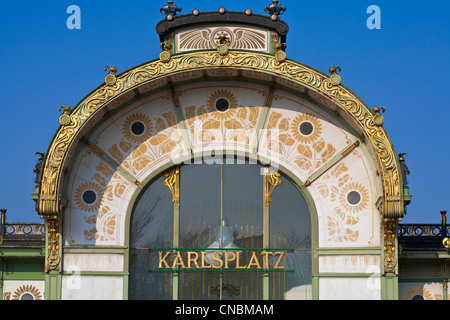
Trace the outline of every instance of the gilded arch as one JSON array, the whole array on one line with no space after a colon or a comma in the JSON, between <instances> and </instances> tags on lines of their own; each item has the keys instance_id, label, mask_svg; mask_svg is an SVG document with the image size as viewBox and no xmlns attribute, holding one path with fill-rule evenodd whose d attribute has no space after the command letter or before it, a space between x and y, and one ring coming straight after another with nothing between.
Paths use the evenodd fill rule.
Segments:
<instances>
[{"instance_id":1,"label":"gilded arch","mask_svg":"<svg viewBox=\"0 0 450 320\"><path fill-rule=\"evenodd\" d=\"M64 178L64 171L71 153L89 129L90 124L95 122L108 112L108 105L114 101L127 100L134 96L134 90L140 87L165 78L189 72L202 72L209 69L227 69L239 71L244 70L263 74L274 81L276 77L303 86L318 99L322 99L330 102L340 108L335 111L341 113L344 118L357 124L361 131L361 137L371 145L379 166L383 180L383 192L384 196L382 210L384 217L388 219L395 219L403 217L404 213L403 191L399 164L393 147L383 127L377 121L377 116L357 97L350 91L342 85L333 85L329 77L299 63L289 60L281 63L271 55L238 51L230 51L227 55L223 56L213 51L203 51L194 53L182 54L175 56L168 62L152 61L125 72L112 81L99 87L84 99L73 111L60 128L53 140L48 151L44 162L37 209L40 215L44 216L49 223L60 215L66 204L61 192ZM55 230L54 239L59 235ZM55 267L60 263L56 260ZM53 236L49 232L49 239ZM59 228L56 226L51 230Z\"/></svg>"}]
</instances>

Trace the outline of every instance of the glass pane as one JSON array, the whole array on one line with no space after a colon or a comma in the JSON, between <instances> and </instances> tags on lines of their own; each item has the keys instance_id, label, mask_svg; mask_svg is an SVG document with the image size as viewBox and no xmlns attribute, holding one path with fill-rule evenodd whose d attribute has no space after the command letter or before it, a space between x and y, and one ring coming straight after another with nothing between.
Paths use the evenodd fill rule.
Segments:
<instances>
[{"instance_id":1,"label":"glass pane","mask_svg":"<svg viewBox=\"0 0 450 320\"><path fill-rule=\"evenodd\" d=\"M172 273L148 272L148 269L156 269L159 261L159 257L157 253L145 249L151 248L169 248L173 246L173 225L174 209L172 199L172 195L169 189L163 185L164 177L161 177L151 184L142 196L135 209L131 222L131 235L129 293L129 299L134 300L168 300L172 299Z\"/></svg>"},{"instance_id":2,"label":"glass pane","mask_svg":"<svg viewBox=\"0 0 450 320\"><path fill-rule=\"evenodd\" d=\"M246 164L232 164L224 166L224 216L226 223L235 245L240 248L250 249L263 247L263 197L264 193L263 184L262 165L245 163ZM223 299L255 300L259 300L263 298L263 288L262 281L263 273L259 272L232 272L223 274ZM239 260L240 265L244 266L249 264L252 256L252 250L242 250L234 253L240 255ZM259 257L260 251L256 251ZM235 264L230 267L235 268Z\"/></svg>"},{"instance_id":3,"label":"glass pane","mask_svg":"<svg viewBox=\"0 0 450 320\"><path fill-rule=\"evenodd\" d=\"M272 195L272 201L270 207L270 243L273 248L278 248L295 249L295 251L286 251L285 256L280 266L285 266L285 270L294 270L294 273L273 273L271 276L271 291L270 296L272 300L304 300L312 298L311 291L312 278L311 227L311 221L309 209L303 197L296 187L283 175L281 185L276 187Z\"/></svg>"},{"instance_id":4,"label":"glass pane","mask_svg":"<svg viewBox=\"0 0 450 320\"><path fill-rule=\"evenodd\" d=\"M185 248L207 248L214 240L217 233L217 228L220 224L221 188L221 170L220 165L194 164L186 165L181 168L180 183L180 247ZM218 277L218 273L202 272L181 272L179 275L179 296L180 300L212 299L215 296L211 289L216 284ZM186 258L186 251L182 254ZM196 265L192 265L194 270Z\"/></svg>"}]
</instances>

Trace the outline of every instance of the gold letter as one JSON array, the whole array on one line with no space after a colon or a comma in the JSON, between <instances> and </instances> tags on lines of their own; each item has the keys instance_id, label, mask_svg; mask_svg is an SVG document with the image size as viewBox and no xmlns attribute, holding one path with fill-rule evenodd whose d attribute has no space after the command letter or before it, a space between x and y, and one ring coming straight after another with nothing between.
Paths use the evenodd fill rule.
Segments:
<instances>
[{"instance_id":1,"label":"gold letter","mask_svg":"<svg viewBox=\"0 0 450 320\"><path fill-rule=\"evenodd\" d=\"M225 269L226 269L230 268L228 266L228 262L235 261L236 259L236 253L234 252L225 252ZM232 260L228 259L228 254L231 254L232 256Z\"/></svg>"},{"instance_id":2,"label":"gold letter","mask_svg":"<svg viewBox=\"0 0 450 320\"><path fill-rule=\"evenodd\" d=\"M257 267L257 269L261 269L261 267L259 263L258 259L256 255L256 252L253 252L252 256L248 265L247 264L247 269L250 269L252 265L258 266Z\"/></svg>"},{"instance_id":3,"label":"gold letter","mask_svg":"<svg viewBox=\"0 0 450 320\"><path fill-rule=\"evenodd\" d=\"M199 253L193 252L188 252L188 269L191 269L191 262L195 262L194 263L197 269L199 269L198 262L197 262L199 257L198 254ZM192 255L195 255L195 259L191 258Z\"/></svg>"},{"instance_id":4,"label":"gold letter","mask_svg":"<svg viewBox=\"0 0 450 320\"><path fill-rule=\"evenodd\" d=\"M204 269L209 269L213 267L211 266L205 266L205 251L203 251L202 254L201 268Z\"/></svg>"},{"instance_id":5,"label":"gold letter","mask_svg":"<svg viewBox=\"0 0 450 320\"><path fill-rule=\"evenodd\" d=\"M246 266L240 266L239 261L240 263L240 256L241 252L237 252L236 255L236 269L246 269Z\"/></svg>"},{"instance_id":6,"label":"gold letter","mask_svg":"<svg viewBox=\"0 0 450 320\"><path fill-rule=\"evenodd\" d=\"M216 267L216 266L213 265L212 267L215 269L219 269L223 267L223 263L222 258L221 260L222 256L222 253L220 252L214 252L213 255L213 260L220 262L220 265ZM216 254L220 254L221 257L219 258L221 259L217 259L216 257Z\"/></svg>"},{"instance_id":7,"label":"gold letter","mask_svg":"<svg viewBox=\"0 0 450 320\"><path fill-rule=\"evenodd\" d=\"M162 257L163 252L159 252L159 269L162 269L162 264L163 262L168 270L170 268L166 261L165 260L168 256L171 253L169 252L168 251L164 257Z\"/></svg>"},{"instance_id":8,"label":"gold letter","mask_svg":"<svg viewBox=\"0 0 450 320\"><path fill-rule=\"evenodd\" d=\"M185 269L186 268L182 258L180 252L178 252L173 262L172 270L176 268L174 267L179 265L183 268L181 269Z\"/></svg>"},{"instance_id":9,"label":"gold letter","mask_svg":"<svg viewBox=\"0 0 450 320\"><path fill-rule=\"evenodd\" d=\"M278 254L280 255L274 267L274 269L285 269L285 266L281 266L281 267L279 266L283 257L284 257L285 253L286 252L276 252L275 255Z\"/></svg>"},{"instance_id":10,"label":"gold letter","mask_svg":"<svg viewBox=\"0 0 450 320\"><path fill-rule=\"evenodd\" d=\"M271 252L265 251L260 254L264 256L265 256L264 262L265 261L264 267L265 269L269 269L269 255L273 255L273 253Z\"/></svg>"}]
</instances>

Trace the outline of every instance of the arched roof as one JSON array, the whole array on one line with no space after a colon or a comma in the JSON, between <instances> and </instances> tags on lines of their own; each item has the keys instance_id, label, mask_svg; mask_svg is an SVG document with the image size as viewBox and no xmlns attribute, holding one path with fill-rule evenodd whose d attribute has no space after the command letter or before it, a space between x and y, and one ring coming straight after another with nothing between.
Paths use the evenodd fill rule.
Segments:
<instances>
[{"instance_id":1,"label":"arched roof","mask_svg":"<svg viewBox=\"0 0 450 320\"><path fill-rule=\"evenodd\" d=\"M373 157L378 164L383 183L384 195L382 211L385 218L401 218L404 214L403 187L400 165L391 141L382 125L383 119L381 115L371 110L352 92L338 81L336 82L329 76L302 64L289 59L280 61L270 54L235 50L230 50L224 54L214 50L205 50L174 55L165 60L155 60L142 64L118 75L110 74L108 80L89 94L72 110L66 110L60 119L61 125L51 143L44 160L37 207L39 214L45 217L55 217L61 214L66 203L62 193L65 176L65 171L68 167L71 155L90 130L102 121L103 117L122 104L148 91L175 85L177 76L189 73L201 81L205 81L207 70L227 69L236 71L236 79L245 79L243 72L252 73L257 78L263 78L274 86L284 86L296 90L300 88L310 97L326 105L335 112L340 114L357 132L372 152Z\"/></svg>"}]
</instances>

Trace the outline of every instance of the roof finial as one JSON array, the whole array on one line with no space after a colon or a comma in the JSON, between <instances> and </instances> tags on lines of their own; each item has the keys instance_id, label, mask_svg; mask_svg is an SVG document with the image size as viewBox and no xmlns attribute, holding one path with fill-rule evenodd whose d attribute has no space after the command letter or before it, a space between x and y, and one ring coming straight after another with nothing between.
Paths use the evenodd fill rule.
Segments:
<instances>
[{"instance_id":1,"label":"roof finial","mask_svg":"<svg viewBox=\"0 0 450 320\"><path fill-rule=\"evenodd\" d=\"M164 7L160 9L160 13L164 14L167 18L169 21L174 19L173 18L178 14L176 13L181 13L182 9L183 8L179 7L172 2L174 1L167 1L167 3Z\"/></svg>"},{"instance_id":2,"label":"roof finial","mask_svg":"<svg viewBox=\"0 0 450 320\"><path fill-rule=\"evenodd\" d=\"M277 20L279 15L283 14L286 10L286 8L281 5L277 0L273 0L272 3L264 8L264 11L270 15L272 20L275 21Z\"/></svg>"}]
</instances>

